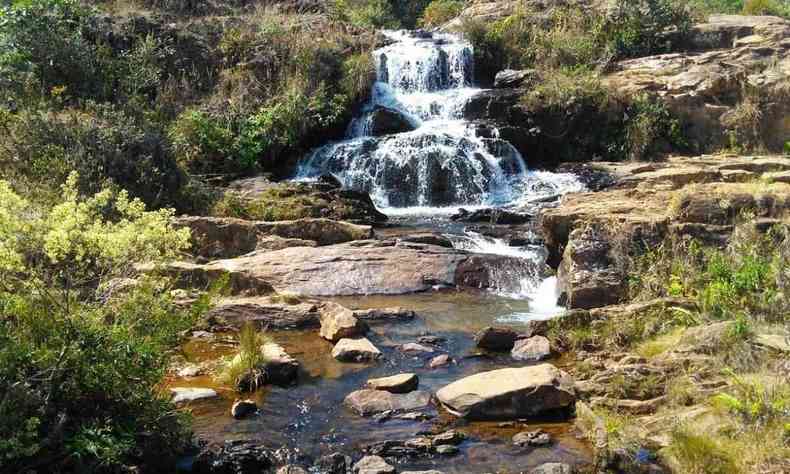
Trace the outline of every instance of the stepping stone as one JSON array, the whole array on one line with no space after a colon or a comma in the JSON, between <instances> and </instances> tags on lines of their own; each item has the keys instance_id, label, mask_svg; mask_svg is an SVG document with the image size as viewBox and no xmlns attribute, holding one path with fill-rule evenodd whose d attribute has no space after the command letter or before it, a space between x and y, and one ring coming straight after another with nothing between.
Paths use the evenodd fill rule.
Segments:
<instances>
[{"instance_id":1,"label":"stepping stone","mask_svg":"<svg viewBox=\"0 0 790 474\"><path fill-rule=\"evenodd\" d=\"M357 339L341 339L334 347L332 351L332 356L337 360L343 362L364 362L376 360L381 356L381 352L366 338L361 338Z\"/></svg>"},{"instance_id":2,"label":"stepping stone","mask_svg":"<svg viewBox=\"0 0 790 474\"><path fill-rule=\"evenodd\" d=\"M387 463L384 459L379 456L365 456L353 466L353 470L354 474L395 474L396 470L393 466Z\"/></svg>"},{"instance_id":3,"label":"stepping stone","mask_svg":"<svg viewBox=\"0 0 790 474\"><path fill-rule=\"evenodd\" d=\"M231 416L236 419L241 419L247 416L256 412L258 408L256 403L252 400L246 399L248 400L239 400L233 403L231 410Z\"/></svg>"},{"instance_id":4,"label":"stepping stone","mask_svg":"<svg viewBox=\"0 0 790 474\"><path fill-rule=\"evenodd\" d=\"M367 330L367 325L355 317L353 311L338 304L334 303L326 303L321 307L320 321L321 325L320 334L323 338L333 342L336 342L344 338L351 338L364 335Z\"/></svg>"},{"instance_id":5,"label":"stepping stone","mask_svg":"<svg viewBox=\"0 0 790 474\"><path fill-rule=\"evenodd\" d=\"M382 378L371 379L366 383L367 388L395 393L407 393L416 390L419 384L419 379L417 375L412 373L406 373Z\"/></svg>"},{"instance_id":6,"label":"stepping stone","mask_svg":"<svg viewBox=\"0 0 790 474\"><path fill-rule=\"evenodd\" d=\"M183 387L175 387L170 389L173 398L172 399L173 403L182 403L205 399L215 398L219 396L215 390L207 388Z\"/></svg>"},{"instance_id":7,"label":"stepping stone","mask_svg":"<svg viewBox=\"0 0 790 474\"><path fill-rule=\"evenodd\" d=\"M406 394L396 394L379 390L362 389L351 393L344 399L344 404L362 416L370 416L386 412L408 412L422 409L428 406L431 400L431 394L423 391L416 391Z\"/></svg>"}]
</instances>

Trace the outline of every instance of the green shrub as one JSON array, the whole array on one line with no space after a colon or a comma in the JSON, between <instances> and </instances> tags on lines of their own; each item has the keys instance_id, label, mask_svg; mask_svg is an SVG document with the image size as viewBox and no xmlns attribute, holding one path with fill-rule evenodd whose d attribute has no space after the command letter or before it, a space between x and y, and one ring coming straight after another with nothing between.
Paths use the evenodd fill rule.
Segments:
<instances>
[{"instance_id":1,"label":"green shrub","mask_svg":"<svg viewBox=\"0 0 790 474\"><path fill-rule=\"evenodd\" d=\"M0 136L0 177L14 180L38 191L41 197L56 189L73 170L79 172L79 190L85 194L94 193L110 182L128 190L133 197L139 197L151 206L176 205L184 178L170 152L166 138L153 126L130 116L113 106L88 104L84 110L69 109L59 112L43 112L24 110L20 114L0 113L0 128L6 132Z\"/></svg>"},{"instance_id":2,"label":"green shrub","mask_svg":"<svg viewBox=\"0 0 790 474\"><path fill-rule=\"evenodd\" d=\"M236 355L231 359L227 361L217 377L219 382L233 387L241 391L256 391L265 378L265 374L262 366L266 362L261 347L271 340L254 326L251 322L246 322L238 334L239 347Z\"/></svg>"},{"instance_id":3,"label":"green shrub","mask_svg":"<svg viewBox=\"0 0 790 474\"><path fill-rule=\"evenodd\" d=\"M609 12L600 32L604 41L617 58L646 56L652 54L670 52L683 42L692 25L692 17L684 3L673 0L619 0Z\"/></svg>"},{"instance_id":4,"label":"green shrub","mask_svg":"<svg viewBox=\"0 0 790 474\"><path fill-rule=\"evenodd\" d=\"M665 104L657 99L653 99L645 95L641 95L631 102L626 113L627 117L625 123L625 149L623 154L630 160L638 161L658 157L662 153L671 150L684 149L687 145L681 127L680 121L674 117Z\"/></svg>"},{"instance_id":5,"label":"green shrub","mask_svg":"<svg viewBox=\"0 0 790 474\"><path fill-rule=\"evenodd\" d=\"M671 432L671 441L668 450L677 460L685 473L692 474L730 474L739 472L735 461L730 453L709 436L696 434L686 428L679 427Z\"/></svg>"},{"instance_id":6,"label":"green shrub","mask_svg":"<svg viewBox=\"0 0 790 474\"><path fill-rule=\"evenodd\" d=\"M463 0L432 0L423 11L419 22L420 26L427 27L432 27L439 26L449 21L458 16L465 6Z\"/></svg>"},{"instance_id":7,"label":"green shrub","mask_svg":"<svg viewBox=\"0 0 790 474\"><path fill-rule=\"evenodd\" d=\"M114 472L126 465L148 466L153 471L170 468L179 449L189 441L188 424L159 390L170 348L178 341L178 333L190 327L197 314L179 310L170 298L166 282L142 277L127 286L118 286L118 278L130 276L136 264L168 261L188 245L189 232L171 227L172 211L147 211L140 200L130 200L125 193L105 190L89 198L80 198L75 175L64 185L61 203L51 208L37 207L15 194L6 182L0 182L0 378L4 383L0 385L0 471L21 472L45 470L53 472Z\"/></svg>"},{"instance_id":8,"label":"green shrub","mask_svg":"<svg viewBox=\"0 0 790 474\"><path fill-rule=\"evenodd\" d=\"M400 23L394 13L390 0L334 0L330 5L330 11L334 19L364 28L383 28L394 29L399 27Z\"/></svg>"}]
</instances>

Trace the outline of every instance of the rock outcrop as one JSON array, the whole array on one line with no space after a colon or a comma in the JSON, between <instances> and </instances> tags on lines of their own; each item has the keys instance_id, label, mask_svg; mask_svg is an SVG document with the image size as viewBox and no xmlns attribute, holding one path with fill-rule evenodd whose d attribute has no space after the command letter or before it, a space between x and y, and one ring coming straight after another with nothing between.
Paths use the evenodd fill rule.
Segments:
<instances>
[{"instance_id":1,"label":"rock outcrop","mask_svg":"<svg viewBox=\"0 0 790 474\"><path fill-rule=\"evenodd\" d=\"M372 238L373 234L371 227L326 219L309 218L290 221L269 222L217 217L186 216L176 218L174 222L175 226L189 228L192 234L192 251L196 255L208 258L233 258L259 250L277 250L290 247L329 245Z\"/></svg>"},{"instance_id":2,"label":"rock outcrop","mask_svg":"<svg viewBox=\"0 0 790 474\"><path fill-rule=\"evenodd\" d=\"M515 259L497 255L475 254L459 250L430 245L389 241L367 240L314 248L292 248L211 262L203 265L182 262L171 264L168 270L180 279L193 285L204 284L228 274L232 291L239 293L266 294L274 291L284 294L307 296L360 295L367 294L402 294L429 290L434 287L467 287L484 289L496 284L492 277L491 269ZM540 275L545 269L536 267L535 272Z\"/></svg>"},{"instance_id":3,"label":"rock outcrop","mask_svg":"<svg viewBox=\"0 0 790 474\"><path fill-rule=\"evenodd\" d=\"M439 390L436 395L440 402L453 414L473 419L509 419L531 417L544 412L567 408L575 403L574 383L569 375L553 366L546 363L527 367L499 369L470 376L455 382Z\"/></svg>"},{"instance_id":4,"label":"rock outcrop","mask_svg":"<svg viewBox=\"0 0 790 474\"><path fill-rule=\"evenodd\" d=\"M414 130L415 126L411 122L404 114L397 110L386 107L380 106L370 113L369 132L372 136L379 136L406 132Z\"/></svg>"},{"instance_id":5,"label":"rock outcrop","mask_svg":"<svg viewBox=\"0 0 790 474\"><path fill-rule=\"evenodd\" d=\"M239 329L247 322L251 322L261 329L279 330L312 328L320 326L320 305L313 302L292 301L291 304L279 296L265 297L237 297L221 299L207 314L205 318L211 325L228 326Z\"/></svg>"}]
</instances>

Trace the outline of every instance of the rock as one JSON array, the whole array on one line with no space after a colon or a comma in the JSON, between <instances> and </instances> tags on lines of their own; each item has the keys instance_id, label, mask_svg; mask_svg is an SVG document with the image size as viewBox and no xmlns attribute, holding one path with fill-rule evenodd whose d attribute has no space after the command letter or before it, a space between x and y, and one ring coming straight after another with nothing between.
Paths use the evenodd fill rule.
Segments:
<instances>
[{"instance_id":1,"label":"rock","mask_svg":"<svg viewBox=\"0 0 790 474\"><path fill-rule=\"evenodd\" d=\"M257 250L283 248L287 245L288 239L296 239L291 244L303 243L309 246L322 245L329 245L372 238L373 233L371 227L327 219L318 219L308 218L289 221L265 222L219 217L187 216L174 219L174 226L181 228L187 228L191 231L194 251L196 255L211 258L228 258L237 257Z\"/></svg>"},{"instance_id":2,"label":"rock","mask_svg":"<svg viewBox=\"0 0 790 474\"><path fill-rule=\"evenodd\" d=\"M352 311L336 303L328 302L323 305L320 310L320 317L321 325L320 336L334 343L345 338L352 338L364 335L367 330L367 325L357 319Z\"/></svg>"},{"instance_id":3,"label":"rock","mask_svg":"<svg viewBox=\"0 0 790 474\"><path fill-rule=\"evenodd\" d=\"M375 360L381 356L381 352L366 338L361 338L357 339L342 339L337 342L332 351L332 356L336 359L342 362L367 362Z\"/></svg>"},{"instance_id":4,"label":"rock","mask_svg":"<svg viewBox=\"0 0 790 474\"><path fill-rule=\"evenodd\" d=\"M380 322L386 322L409 321L416 317L416 313L413 311L398 307L392 307L388 308L379 308L353 311L355 317L361 321Z\"/></svg>"},{"instance_id":5,"label":"rock","mask_svg":"<svg viewBox=\"0 0 790 474\"><path fill-rule=\"evenodd\" d=\"M279 385L286 385L290 384L296 380L298 376L298 371L300 366L298 361L285 352L284 348L278 344L270 342L260 347L264 362L263 368L266 375L266 382Z\"/></svg>"},{"instance_id":6,"label":"rock","mask_svg":"<svg viewBox=\"0 0 790 474\"><path fill-rule=\"evenodd\" d=\"M524 224L531 221L534 218L530 215L524 214L520 214L500 209L482 209L469 212L464 209L459 209L458 213L451 216L452 220L461 222L478 223L484 223L504 225L515 225Z\"/></svg>"},{"instance_id":7,"label":"rock","mask_svg":"<svg viewBox=\"0 0 790 474\"><path fill-rule=\"evenodd\" d=\"M276 471L276 474L307 474L309 473L300 466L292 465L283 466Z\"/></svg>"},{"instance_id":8,"label":"rock","mask_svg":"<svg viewBox=\"0 0 790 474\"><path fill-rule=\"evenodd\" d=\"M202 366L195 364L187 364L176 372L177 377L187 378L196 377L203 374L205 370Z\"/></svg>"},{"instance_id":9,"label":"rock","mask_svg":"<svg viewBox=\"0 0 790 474\"><path fill-rule=\"evenodd\" d=\"M453 414L473 419L522 418L534 416L544 412L567 408L575 402L574 382L568 374L549 364L542 364L519 368L509 368L480 373L461 379L439 390L436 395L440 402Z\"/></svg>"},{"instance_id":10,"label":"rock","mask_svg":"<svg viewBox=\"0 0 790 474\"><path fill-rule=\"evenodd\" d=\"M529 474L573 474L573 469L570 465L563 463L544 463L531 470Z\"/></svg>"},{"instance_id":11,"label":"rock","mask_svg":"<svg viewBox=\"0 0 790 474\"><path fill-rule=\"evenodd\" d=\"M551 443L551 439L550 435L540 430L536 431L522 432L515 435L512 439L513 444L521 447L532 446L544 446Z\"/></svg>"},{"instance_id":12,"label":"rock","mask_svg":"<svg viewBox=\"0 0 790 474\"><path fill-rule=\"evenodd\" d=\"M446 338L440 336L430 335L426 335L418 337L417 342L420 344L437 345L442 343L446 341Z\"/></svg>"},{"instance_id":13,"label":"rock","mask_svg":"<svg viewBox=\"0 0 790 474\"><path fill-rule=\"evenodd\" d=\"M371 389L387 391L393 393L407 393L416 390L419 384L419 379L417 375L412 373L405 373L387 377L368 380L366 387Z\"/></svg>"},{"instance_id":14,"label":"rock","mask_svg":"<svg viewBox=\"0 0 790 474\"><path fill-rule=\"evenodd\" d=\"M378 456L365 456L353 466L353 470L354 474L395 474L396 471L394 467L386 463L384 459Z\"/></svg>"},{"instance_id":15,"label":"rock","mask_svg":"<svg viewBox=\"0 0 790 474\"><path fill-rule=\"evenodd\" d=\"M402 471L401 474L444 474L443 472L436 470L427 470L423 471Z\"/></svg>"},{"instance_id":16,"label":"rock","mask_svg":"<svg viewBox=\"0 0 790 474\"><path fill-rule=\"evenodd\" d=\"M488 350L497 351L508 351L512 349L516 340L520 335L514 330L509 328L493 327L486 327L475 334L475 341L478 347Z\"/></svg>"},{"instance_id":17,"label":"rock","mask_svg":"<svg viewBox=\"0 0 790 474\"><path fill-rule=\"evenodd\" d=\"M436 435L432 437L432 442L434 446L449 445L459 445L465 440L466 436L462 433L454 430L450 430Z\"/></svg>"},{"instance_id":18,"label":"rock","mask_svg":"<svg viewBox=\"0 0 790 474\"><path fill-rule=\"evenodd\" d=\"M457 446L449 445L440 445L435 448L437 454L448 456L452 456L458 454L460 450Z\"/></svg>"},{"instance_id":19,"label":"rock","mask_svg":"<svg viewBox=\"0 0 790 474\"><path fill-rule=\"evenodd\" d=\"M753 343L766 348L774 350L779 352L790 353L790 336L777 334L757 334L753 339Z\"/></svg>"},{"instance_id":20,"label":"rock","mask_svg":"<svg viewBox=\"0 0 790 474\"><path fill-rule=\"evenodd\" d=\"M404 442L404 447L420 452L426 452L430 451L433 446L432 439L425 437L420 437L416 438L410 439Z\"/></svg>"},{"instance_id":21,"label":"rock","mask_svg":"<svg viewBox=\"0 0 790 474\"><path fill-rule=\"evenodd\" d=\"M448 365L452 362L452 358L446 354L442 354L433 358L432 358L428 364L429 369L435 369L443 367Z\"/></svg>"},{"instance_id":22,"label":"rock","mask_svg":"<svg viewBox=\"0 0 790 474\"><path fill-rule=\"evenodd\" d=\"M175 387L170 389L173 403L182 403L205 399L215 398L219 396L216 391L208 388L186 387Z\"/></svg>"},{"instance_id":23,"label":"rock","mask_svg":"<svg viewBox=\"0 0 790 474\"><path fill-rule=\"evenodd\" d=\"M225 441L220 449L216 452L209 448L203 449L196 458L192 468L192 472L203 473L241 474L267 472L273 465L274 454L256 441L246 440Z\"/></svg>"},{"instance_id":24,"label":"rock","mask_svg":"<svg viewBox=\"0 0 790 474\"><path fill-rule=\"evenodd\" d=\"M293 301L291 305L278 297L235 297L222 299L206 314L205 318L211 325L231 326L239 330L247 322L251 322L260 329L281 330L304 329L320 326L319 306L313 303Z\"/></svg>"},{"instance_id":25,"label":"rock","mask_svg":"<svg viewBox=\"0 0 790 474\"><path fill-rule=\"evenodd\" d=\"M353 392L346 397L344 401L345 405L352 409L360 415L365 417L389 411L396 412L404 412L417 410L425 407L429 405L431 398L431 394L427 392L415 391L405 394L399 394L378 390L363 389Z\"/></svg>"},{"instance_id":26,"label":"rock","mask_svg":"<svg viewBox=\"0 0 790 474\"><path fill-rule=\"evenodd\" d=\"M234 402L231 408L231 416L236 419L241 419L247 416L256 412L258 408L256 402L252 400L247 399L245 400L238 400Z\"/></svg>"},{"instance_id":27,"label":"rock","mask_svg":"<svg viewBox=\"0 0 790 474\"><path fill-rule=\"evenodd\" d=\"M508 69L500 71L496 74L494 82L494 88L500 89L505 88L516 88L530 85L537 77L537 72L531 69L525 70L512 70Z\"/></svg>"},{"instance_id":28,"label":"rock","mask_svg":"<svg viewBox=\"0 0 790 474\"><path fill-rule=\"evenodd\" d=\"M399 111L391 108L381 106L377 106L370 114L368 125L370 135L375 136L379 136L406 132L414 130L416 127L409 118Z\"/></svg>"},{"instance_id":29,"label":"rock","mask_svg":"<svg viewBox=\"0 0 790 474\"><path fill-rule=\"evenodd\" d=\"M347 472L351 471L353 465L351 458L340 453L333 453L329 455L323 456L315 463L315 470L323 474L347 474Z\"/></svg>"},{"instance_id":30,"label":"rock","mask_svg":"<svg viewBox=\"0 0 790 474\"><path fill-rule=\"evenodd\" d=\"M310 248L290 248L277 251L253 254L242 257L211 262L203 265L181 262L170 264L167 270L182 282L192 285L205 284L229 274L231 290L236 294L246 293L264 294L274 292L298 296L316 296L401 294L431 290L434 286L463 287L486 289L497 283L491 269L518 260L511 257L486 254L474 254L461 250L421 244L370 240ZM546 268L539 266L534 269L537 274L543 274ZM525 262L519 259L518 265L523 266Z\"/></svg>"},{"instance_id":31,"label":"rock","mask_svg":"<svg viewBox=\"0 0 790 474\"><path fill-rule=\"evenodd\" d=\"M429 354L435 352L435 349L427 346L416 343L407 343L398 347L400 351L406 354Z\"/></svg>"},{"instance_id":32,"label":"rock","mask_svg":"<svg viewBox=\"0 0 790 474\"><path fill-rule=\"evenodd\" d=\"M520 337L525 338L530 338L534 336L545 336L548 331L549 327L549 322L545 320L531 320L526 323L524 327L520 333Z\"/></svg>"},{"instance_id":33,"label":"rock","mask_svg":"<svg viewBox=\"0 0 790 474\"><path fill-rule=\"evenodd\" d=\"M448 238L441 234L428 232L423 233L413 234L398 237L399 241L404 242L418 243L438 246L448 248L453 248L452 241Z\"/></svg>"},{"instance_id":34,"label":"rock","mask_svg":"<svg viewBox=\"0 0 790 474\"><path fill-rule=\"evenodd\" d=\"M546 359L551 355L550 342L545 336L534 336L530 338L517 340L511 352L511 355L514 359L524 361L538 361Z\"/></svg>"}]
</instances>

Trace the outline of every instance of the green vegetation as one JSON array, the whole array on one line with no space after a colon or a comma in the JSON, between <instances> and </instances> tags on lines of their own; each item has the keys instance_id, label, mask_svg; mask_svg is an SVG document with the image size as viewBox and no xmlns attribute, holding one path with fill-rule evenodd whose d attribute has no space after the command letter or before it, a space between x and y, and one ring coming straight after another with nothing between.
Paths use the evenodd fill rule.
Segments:
<instances>
[{"instance_id":1,"label":"green vegetation","mask_svg":"<svg viewBox=\"0 0 790 474\"><path fill-rule=\"evenodd\" d=\"M179 310L170 299L167 282L149 278L129 279L138 263L155 263L172 259L189 241L188 232L171 228L172 210L146 211L142 201L129 199L125 191L104 190L87 198L79 197L77 175L72 175L64 186L59 205L41 208L16 194L6 182L0 182L0 380L0 469L4 472L27 472L31 470L86 472L118 470L121 466L144 465L152 469L171 463L179 448L189 441L188 423L158 390L167 362L167 352L178 340L177 333L190 327L206 302L199 303L192 311Z\"/></svg>"},{"instance_id":2,"label":"green vegetation","mask_svg":"<svg viewBox=\"0 0 790 474\"><path fill-rule=\"evenodd\" d=\"M463 9L465 5L462 0L433 0L424 10L419 22L422 27L434 27L439 26L455 18Z\"/></svg>"},{"instance_id":3,"label":"green vegetation","mask_svg":"<svg viewBox=\"0 0 790 474\"><path fill-rule=\"evenodd\" d=\"M270 340L251 323L247 321L241 329L238 336L239 347L236 355L225 363L217 378L220 383L231 386L243 392L256 391L265 381L265 374L261 366L266 362L261 347Z\"/></svg>"},{"instance_id":4,"label":"green vegetation","mask_svg":"<svg viewBox=\"0 0 790 474\"><path fill-rule=\"evenodd\" d=\"M702 14L724 13L729 14L759 15L768 15L790 17L790 4L785 0L693 0L690 4L697 11Z\"/></svg>"}]
</instances>

